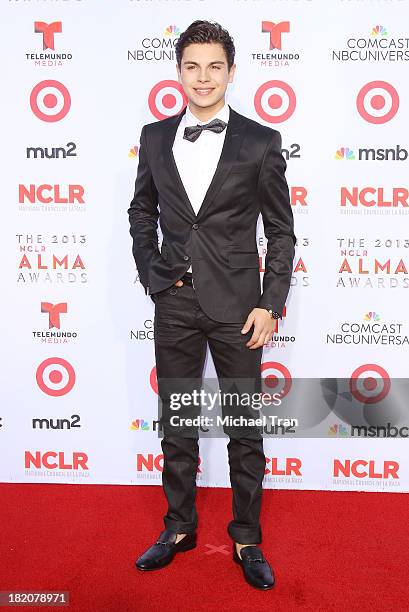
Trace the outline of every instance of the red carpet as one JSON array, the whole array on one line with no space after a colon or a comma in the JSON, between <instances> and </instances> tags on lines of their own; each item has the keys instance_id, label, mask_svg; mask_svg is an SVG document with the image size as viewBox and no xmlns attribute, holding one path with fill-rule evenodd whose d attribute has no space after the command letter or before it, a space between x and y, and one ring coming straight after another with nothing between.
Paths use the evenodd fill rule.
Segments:
<instances>
[{"instance_id":1,"label":"red carpet","mask_svg":"<svg viewBox=\"0 0 409 612\"><path fill-rule=\"evenodd\" d=\"M0 543L1 567L0 590L70 590L71 605L51 609L75 612L100 612L214 610L292 611L296 610L358 612L369 611L409 610L408 561L408 536L409 508L408 495L347 492L277 491L265 490L262 521L264 538L262 548L276 572L277 584L271 591L259 592L244 583L240 569L231 559L231 545L225 529L230 516L230 489L198 489L198 506L200 523L198 548L177 556L171 565L160 571L141 574L134 567L134 559L151 543L162 528L162 516L165 506L160 487L79 485L1 484L2 502L0 514L2 533ZM44 610L52 608L20 607L21 610ZM213 548L224 546L229 550L226 554Z\"/></svg>"}]
</instances>

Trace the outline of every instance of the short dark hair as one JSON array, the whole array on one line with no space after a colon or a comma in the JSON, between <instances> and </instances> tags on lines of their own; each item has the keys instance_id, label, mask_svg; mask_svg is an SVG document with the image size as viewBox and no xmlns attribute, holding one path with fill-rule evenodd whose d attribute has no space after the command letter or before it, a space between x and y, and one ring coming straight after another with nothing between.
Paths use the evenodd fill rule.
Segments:
<instances>
[{"instance_id":1,"label":"short dark hair","mask_svg":"<svg viewBox=\"0 0 409 612\"><path fill-rule=\"evenodd\" d=\"M196 20L190 24L186 30L180 35L175 45L176 60L180 68L183 51L189 44L196 43L220 43L223 47L227 58L228 68L229 71L234 62L235 50L233 39L227 30L223 29L221 25L216 22L211 22L204 20Z\"/></svg>"}]
</instances>

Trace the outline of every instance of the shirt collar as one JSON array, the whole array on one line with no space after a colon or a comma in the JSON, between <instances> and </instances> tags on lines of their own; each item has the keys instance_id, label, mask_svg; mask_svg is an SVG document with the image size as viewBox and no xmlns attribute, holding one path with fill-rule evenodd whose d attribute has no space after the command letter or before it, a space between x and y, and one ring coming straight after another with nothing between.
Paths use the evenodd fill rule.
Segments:
<instances>
[{"instance_id":1,"label":"shirt collar","mask_svg":"<svg viewBox=\"0 0 409 612\"><path fill-rule=\"evenodd\" d=\"M186 125L192 126L197 124L202 125L207 123L211 121L216 118L220 119L227 123L229 122L230 108L226 102L223 107L214 115L205 121L200 120L190 111L189 106L186 107L185 120Z\"/></svg>"}]
</instances>

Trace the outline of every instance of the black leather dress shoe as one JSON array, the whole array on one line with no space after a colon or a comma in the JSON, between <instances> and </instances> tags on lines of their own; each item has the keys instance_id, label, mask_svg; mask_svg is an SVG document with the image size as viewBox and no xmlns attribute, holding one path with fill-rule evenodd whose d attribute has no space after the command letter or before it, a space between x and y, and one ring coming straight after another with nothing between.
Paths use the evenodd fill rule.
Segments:
<instances>
[{"instance_id":1,"label":"black leather dress shoe","mask_svg":"<svg viewBox=\"0 0 409 612\"><path fill-rule=\"evenodd\" d=\"M264 590L271 589L275 583L274 575L270 566L266 559L265 559L261 550L255 546L246 546L241 549L241 560L238 554L235 545L233 545L233 560L241 566L246 580L251 586Z\"/></svg>"},{"instance_id":2,"label":"black leather dress shoe","mask_svg":"<svg viewBox=\"0 0 409 612\"><path fill-rule=\"evenodd\" d=\"M155 544L146 550L135 562L136 568L143 571L159 569L169 564L178 552L184 552L195 548L197 540L196 531L192 534L187 534L176 544L176 533L169 530L164 530Z\"/></svg>"}]
</instances>

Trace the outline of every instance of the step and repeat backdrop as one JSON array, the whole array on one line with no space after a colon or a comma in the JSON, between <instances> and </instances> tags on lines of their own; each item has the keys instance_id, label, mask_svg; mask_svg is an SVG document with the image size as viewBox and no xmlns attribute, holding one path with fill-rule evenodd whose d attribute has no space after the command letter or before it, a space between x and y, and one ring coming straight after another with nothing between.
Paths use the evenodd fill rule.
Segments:
<instances>
[{"instance_id":1,"label":"step and repeat backdrop","mask_svg":"<svg viewBox=\"0 0 409 612\"><path fill-rule=\"evenodd\" d=\"M341 378L347 386L342 399L355 398L363 407L356 419L360 424L387 397L396 400L394 423L386 423L387 436L366 430L351 438L350 425L331 411L315 437L272 436L265 440L267 488L387 491L409 491L407 396L394 395L395 381L407 377L409 320L408 78L409 42L409 2L396 0L176 0L1 0L1 68L2 265L1 336L0 478L3 482L160 484L163 461L157 430L157 392L153 332L154 304L140 285L131 251L127 212L133 194L142 125L179 113L187 102L177 78L174 45L181 32L195 19L216 20L229 30L236 44L236 76L227 93L227 102L239 112L281 132L298 241L291 287L284 316L263 352L262 375L267 388L288 391L293 380ZM229 486L226 439L201 439L200 486ZM262 278L266 243L260 218L257 238ZM216 378L210 353L203 376ZM311 410L306 394L300 397L300 410Z\"/></svg>"}]
</instances>

